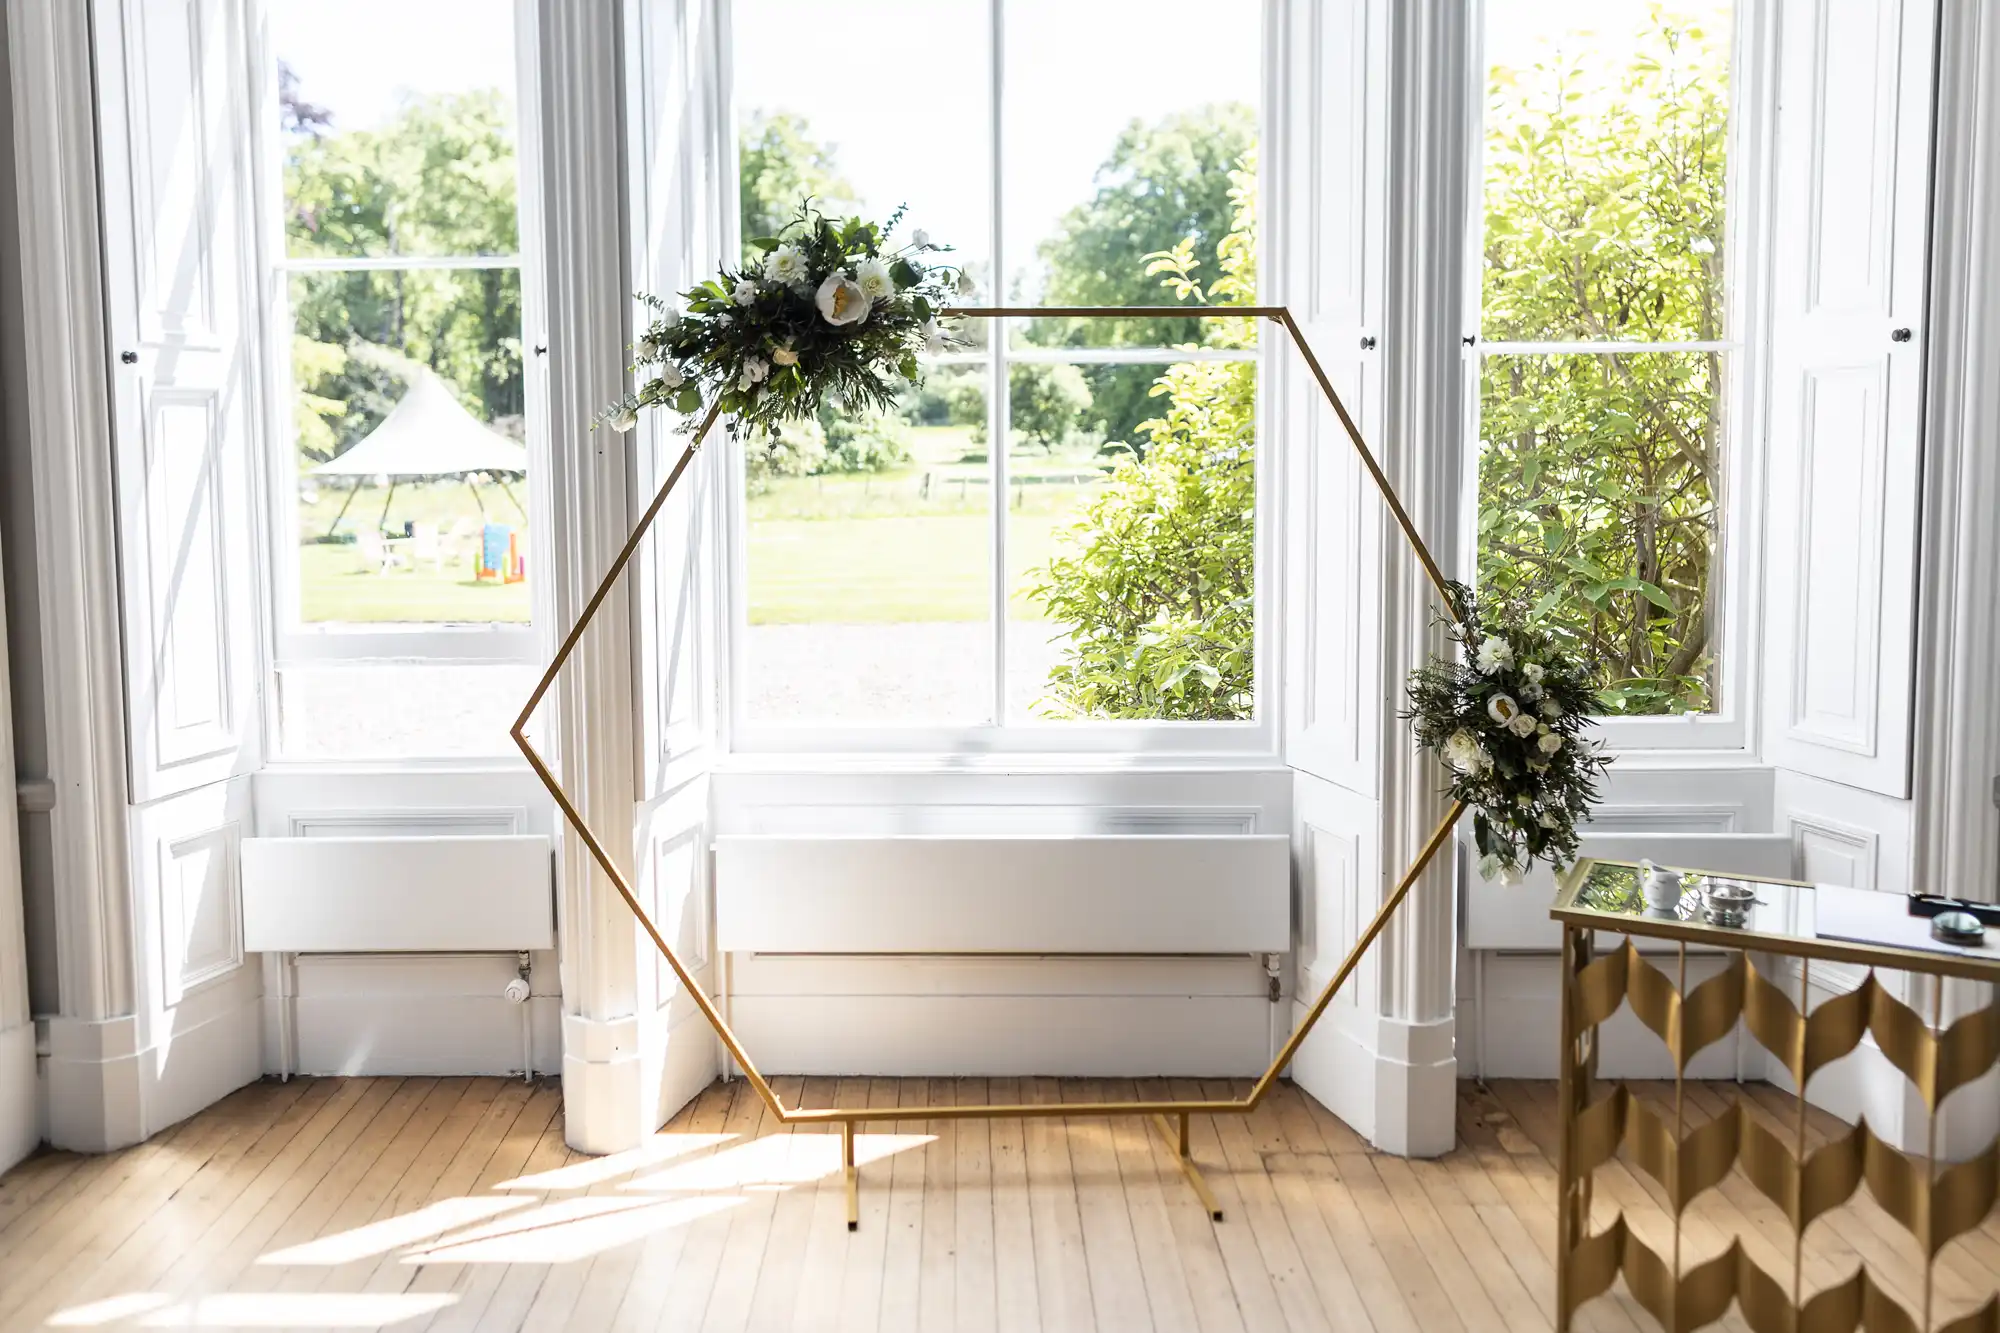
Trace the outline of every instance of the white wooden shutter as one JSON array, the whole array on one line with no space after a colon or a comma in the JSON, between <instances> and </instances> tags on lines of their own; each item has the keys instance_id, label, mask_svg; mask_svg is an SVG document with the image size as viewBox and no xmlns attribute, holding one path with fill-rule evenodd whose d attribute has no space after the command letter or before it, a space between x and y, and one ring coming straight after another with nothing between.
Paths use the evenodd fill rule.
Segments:
<instances>
[{"instance_id":1,"label":"white wooden shutter","mask_svg":"<svg viewBox=\"0 0 2000 1333\"><path fill-rule=\"evenodd\" d=\"M1780 12L1780 63L1770 439L1766 663L1766 758L1782 767L1897 797L1908 797L1917 520L1921 457L1920 402L1935 0L1785 0Z\"/></svg>"},{"instance_id":2,"label":"white wooden shutter","mask_svg":"<svg viewBox=\"0 0 2000 1333\"><path fill-rule=\"evenodd\" d=\"M259 759L258 549L254 538L251 435L258 402L247 165L250 105L241 0L96 0L94 14L103 168L132 801L140 803L251 770Z\"/></svg>"},{"instance_id":3,"label":"white wooden shutter","mask_svg":"<svg viewBox=\"0 0 2000 1333\"><path fill-rule=\"evenodd\" d=\"M1286 64L1277 114L1276 159L1265 164L1266 179L1280 181L1281 260L1269 285L1277 301L1287 304L1344 403L1379 454L1382 413L1379 326L1383 285L1387 6L1378 0L1329 0L1286 6L1277 48ZM1383 503L1302 358L1281 331L1266 325L1267 402L1283 404L1285 425L1285 756L1288 764L1363 794L1375 792L1381 707L1379 629Z\"/></svg>"}]
</instances>

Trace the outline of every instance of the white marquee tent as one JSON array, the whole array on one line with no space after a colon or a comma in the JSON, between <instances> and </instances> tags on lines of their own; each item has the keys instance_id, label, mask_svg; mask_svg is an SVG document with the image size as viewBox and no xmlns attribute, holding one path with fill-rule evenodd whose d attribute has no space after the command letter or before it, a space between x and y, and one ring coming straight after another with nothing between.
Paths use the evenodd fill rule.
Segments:
<instances>
[{"instance_id":1,"label":"white marquee tent","mask_svg":"<svg viewBox=\"0 0 2000 1333\"><path fill-rule=\"evenodd\" d=\"M418 477L465 476L477 500L479 491L471 478L481 474L525 474L529 467L527 449L474 417L435 373L426 367L416 367L408 391L387 417L367 436L339 456L310 470L311 476L353 478L353 487L333 526L337 528L357 490L371 478L386 477L390 483L380 522L386 520L397 480ZM507 496L520 508L510 489Z\"/></svg>"}]
</instances>

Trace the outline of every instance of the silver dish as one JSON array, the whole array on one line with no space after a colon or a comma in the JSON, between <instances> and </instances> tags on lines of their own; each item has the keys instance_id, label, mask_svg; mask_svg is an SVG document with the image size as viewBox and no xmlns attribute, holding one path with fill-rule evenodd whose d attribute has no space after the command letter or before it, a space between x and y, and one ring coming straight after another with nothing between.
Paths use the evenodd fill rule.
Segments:
<instances>
[{"instance_id":1,"label":"silver dish","mask_svg":"<svg viewBox=\"0 0 2000 1333\"><path fill-rule=\"evenodd\" d=\"M1759 902L1755 889L1745 885L1723 884L1713 886L1707 891L1705 917L1708 923L1721 928L1740 929L1747 924L1750 908Z\"/></svg>"},{"instance_id":2,"label":"silver dish","mask_svg":"<svg viewBox=\"0 0 2000 1333\"><path fill-rule=\"evenodd\" d=\"M1945 911L1932 919L1931 933L1934 938L1942 942L1963 945L1980 945L1984 940L1985 924L1973 913L1962 911Z\"/></svg>"}]
</instances>

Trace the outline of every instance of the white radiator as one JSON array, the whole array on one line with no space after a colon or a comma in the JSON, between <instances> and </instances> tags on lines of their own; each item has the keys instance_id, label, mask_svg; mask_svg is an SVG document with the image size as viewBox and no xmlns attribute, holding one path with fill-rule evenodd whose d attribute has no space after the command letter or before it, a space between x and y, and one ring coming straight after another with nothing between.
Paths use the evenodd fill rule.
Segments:
<instances>
[{"instance_id":1,"label":"white radiator","mask_svg":"<svg viewBox=\"0 0 2000 1333\"><path fill-rule=\"evenodd\" d=\"M938 836L736 836L716 840L716 946L723 951L834 954L1242 954L1291 951L1289 845L1283 835Z\"/></svg>"},{"instance_id":2,"label":"white radiator","mask_svg":"<svg viewBox=\"0 0 2000 1333\"><path fill-rule=\"evenodd\" d=\"M550 839L542 835L496 836L251 838L242 843L243 947L251 952L507 952L554 948L555 936Z\"/></svg>"}]
</instances>

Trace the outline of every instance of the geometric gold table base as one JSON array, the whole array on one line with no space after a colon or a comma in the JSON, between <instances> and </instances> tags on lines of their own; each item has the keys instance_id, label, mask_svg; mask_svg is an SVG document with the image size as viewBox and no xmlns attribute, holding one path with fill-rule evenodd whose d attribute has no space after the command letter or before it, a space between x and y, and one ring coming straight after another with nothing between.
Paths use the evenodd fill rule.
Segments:
<instances>
[{"instance_id":1,"label":"geometric gold table base","mask_svg":"<svg viewBox=\"0 0 2000 1333\"><path fill-rule=\"evenodd\" d=\"M849 1230L858 1227L858 1173L854 1156L854 1131L857 1123L902 1120L1154 1116L1189 1181L1214 1221L1223 1214L1189 1151L1188 1118L1192 1115L1248 1114L1257 1108L1447 839L1466 807L1454 802L1263 1075L1242 1099L873 1107L784 1107L719 1011L640 905L630 883L524 731L717 420L720 406L710 408L560 646L510 731L513 739L564 815L771 1113L783 1124L838 1124L842 1135ZM962 308L949 313L966 318L1052 317L1085 319L1204 315L1268 319L1283 328L1297 347L1408 542L1452 617L1459 614L1443 575L1287 308L1280 306L1195 306L1161 307Z\"/></svg>"},{"instance_id":2,"label":"geometric gold table base","mask_svg":"<svg viewBox=\"0 0 2000 1333\"><path fill-rule=\"evenodd\" d=\"M1557 1330L1568 1333L1576 1310L1624 1277L1630 1295L1672 1333L1700 1328L1725 1316L1733 1301L1756 1333L1924 1333L1931 1328L1936 1257L1952 1239L1981 1225L2000 1197L2000 1139L1971 1159L1936 1170L1937 1108L1952 1091L1983 1076L2000 1058L2000 1006L1989 1005L1942 1029L1937 1006L1929 1022L1885 989L1871 969L1861 985L1807 1012L1739 947L1725 968L1690 991L1686 986L1688 942L1714 946L1717 930L1681 926L1674 978L1647 961L1631 938L1602 957L1593 957L1593 937L1606 923L1562 914L1562 1048L1559 1091ZM1913 1082L1929 1113L1929 1151L1921 1158L1885 1144L1865 1122L1808 1153L1804 1094L1813 1074L1872 1036L1881 1053ZM1912 1314L1862 1266L1845 1280L1806 1296L1803 1292L1802 1237L1814 1220L1847 1202L1864 1184L1878 1205L1916 1239L1925 1264L1918 1312ZM1686 1069L1699 1051L1736 1031L1738 1024L1785 1065L1798 1095L1790 1142L1752 1116L1743 1101L1689 1132L1683 1124ZM1737 1171L1784 1215L1794 1244L1788 1283L1762 1269L1735 1240L1719 1257L1681 1268L1682 1215L1694 1199ZM1599 1026L1626 1004L1666 1045L1675 1071L1672 1116L1652 1109L1621 1084L1595 1096ZM1622 1213L1600 1232L1589 1233L1593 1173L1621 1151L1663 1190L1673 1227L1673 1253L1661 1256L1630 1231ZM1937 1333L2000 1333L2000 1293L1978 1309L1938 1328ZM1788 945L1764 936L1748 947L1798 956L1804 995L1817 943ZM1935 997L1956 965L1941 954L1933 966L1912 958L1894 964L1930 974Z\"/></svg>"}]
</instances>

